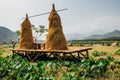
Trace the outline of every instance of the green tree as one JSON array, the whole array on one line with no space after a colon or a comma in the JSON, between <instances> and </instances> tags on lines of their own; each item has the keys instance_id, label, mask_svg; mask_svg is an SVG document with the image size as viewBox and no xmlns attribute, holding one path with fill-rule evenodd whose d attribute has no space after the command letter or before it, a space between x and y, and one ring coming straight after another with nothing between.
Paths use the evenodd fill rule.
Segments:
<instances>
[{"instance_id":1,"label":"green tree","mask_svg":"<svg viewBox=\"0 0 120 80\"><path fill-rule=\"evenodd\" d=\"M10 42L12 45L13 50L14 49L17 43L17 41L15 40L11 40Z\"/></svg>"},{"instance_id":2,"label":"green tree","mask_svg":"<svg viewBox=\"0 0 120 80\"><path fill-rule=\"evenodd\" d=\"M37 28L33 25L32 24L33 34L34 38L36 39L41 36L46 32L48 31L45 27L44 25L39 25L39 27Z\"/></svg>"},{"instance_id":3,"label":"green tree","mask_svg":"<svg viewBox=\"0 0 120 80\"><path fill-rule=\"evenodd\" d=\"M15 34L19 37L20 37L21 32L22 31L18 30L14 32L16 33Z\"/></svg>"},{"instance_id":4,"label":"green tree","mask_svg":"<svg viewBox=\"0 0 120 80\"><path fill-rule=\"evenodd\" d=\"M39 25L38 29L37 27L36 29L35 25L32 25L33 35L35 39L35 40L39 37L43 35L44 33L48 31L45 27L44 25ZM15 34L20 38L21 31L20 30L16 30L18 31L15 31ZM18 41L19 41L19 40L18 39Z\"/></svg>"}]
</instances>

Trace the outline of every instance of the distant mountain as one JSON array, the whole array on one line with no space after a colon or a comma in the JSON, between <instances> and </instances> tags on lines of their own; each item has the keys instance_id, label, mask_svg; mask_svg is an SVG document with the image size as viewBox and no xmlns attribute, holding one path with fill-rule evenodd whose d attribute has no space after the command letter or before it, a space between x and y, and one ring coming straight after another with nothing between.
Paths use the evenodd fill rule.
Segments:
<instances>
[{"instance_id":1,"label":"distant mountain","mask_svg":"<svg viewBox=\"0 0 120 80\"><path fill-rule=\"evenodd\" d=\"M12 40L18 40L18 38L16 34L14 32L7 28L0 26L0 43L8 43Z\"/></svg>"},{"instance_id":2,"label":"distant mountain","mask_svg":"<svg viewBox=\"0 0 120 80\"><path fill-rule=\"evenodd\" d=\"M85 38L86 39L99 39L112 37L120 37L120 31L118 30L114 30L114 31L101 35L92 35Z\"/></svg>"},{"instance_id":3,"label":"distant mountain","mask_svg":"<svg viewBox=\"0 0 120 80\"><path fill-rule=\"evenodd\" d=\"M94 35L102 35L107 33L107 31L100 30L96 29L98 30L93 30L93 31L86 34L87 36Z\"/></svg>"},{"instance_id":4,"label":"distant mountain","mask_svg":"<svg viewBox=\"0 0 120 80\"><path fill-rule=\"evenodd\" d=\"M119 30L115 30L111 32L107 32L100 30L96 30L98 31L94 31L87 34L82 34L82 35L79 33L75 33L65 34L66 39L69 40L75 40L88 39L100 39L105 38L116 37L120 37L120 31ZM91 36L91 34L92 34L92 35ZM89 35L89 36L88 37L88 35ZM86 36L87 36L87 37L86 38Z\"/></svg>"},{"instance_id":5,"label":"distant mountain","mask_svg":"<svg viewBox=\"0 0 120 80\"><path fill-rule=\"evenodd\" d=\"M69 39L70 40L78 40L83 39L83 36L79 33L68 33L70 34L65 34L65 36L68 42Z\"/></svg>"}]
</instances>

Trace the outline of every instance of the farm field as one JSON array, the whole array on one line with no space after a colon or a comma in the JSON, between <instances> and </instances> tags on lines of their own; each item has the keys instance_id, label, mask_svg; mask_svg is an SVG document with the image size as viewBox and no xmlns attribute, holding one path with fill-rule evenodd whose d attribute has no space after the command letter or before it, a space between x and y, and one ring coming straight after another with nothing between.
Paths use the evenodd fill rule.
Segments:
<instances>
[{"instance_id":1,"label":"farm field","mask_svg":"<svg viewBox=\"0 0 120 80\"><path fill-rule=\"evenodd\" d=\"M93 55L91 53L96 50L97 51L102 51L107 52L107 54L103 56L108 56L109 55L114 57L115 59L120 60L120 56L115 54L116 51L120 49L120 47L112 46L93 46L93 48L90 52L91 57Z\"/></svg>"},{"instance_id":2,"label":"farm field","mask_svg":"<svg viewBox=\"0 0 120 80\"><path fill-rule=\"evenodd\" d=\"M90 47L94 48L93 49L89 51L90 56L92 51L93 53L94 50L99 51L104 51L109 53L109 55L111 55L116 56L114 55L115 51L118 51L116 50L120 49L120 47L114 46L88 46ZM6 46L3 47L0 47L2 49L3 48L8 52L6 52L1 56L6 57L7 55L9 55L7 56L12 55L11 51L9 50L13 48L9 48ZM82 47L84 46L74 46L72 48Z\"/></svg>"},{"instance_id":3,"label":"farm field","mask_svg":"<svg viewBox=\"0 0 120 80\"><path fill-rule=\"evenodd\" d=\"M0 24L0 80L120 80L120 22L119 24L120 18L120 4L119 6L120 0L115 0L78 0L74 1L70 0L69 1L57 0L52 1L42 0L29 0L29 1L15 0L14 2L9 0L5 1L6 0L1 0L0 5L1 14L0 15L1 19Z\"/></svg>"},{"instance_id":4,"label":"farm field","mask_svg":"<svg viewBox=\"0 0 120 80\"><path fill-rule=\"evenodd\" d=\"M12 54L10 50L10 48L6 48L5 46L5 51L3 51L2 55L0 57L0 79L7 80L15 80L13 79L22 80L29 80L27 79L34 80L39 80L43 79L54 80L94 80L92 79L97 80L119 80L120 78L120 65L119 58L120 60L120 55L116 55L115 52L120 49L120 47L104 46L92 46L93 49L90 52L89 50L90 58L86 60L84 58L82 61L76 62L68 61L64 61L63 63L57 60L49 61L44 61L30 62L25 58L23 58L19 56L14 56L14 58L11 56ZM107 53L108 54L94 56L93 53L96 51L98 51L98 53L102 51ZM76 46L72 48L75 48L80 46ZM103 59L100 58L102 57ZM2 51L2 48L1 49ZM10 57L7 57L8 56Z\"/></svg>"}]
</instances>

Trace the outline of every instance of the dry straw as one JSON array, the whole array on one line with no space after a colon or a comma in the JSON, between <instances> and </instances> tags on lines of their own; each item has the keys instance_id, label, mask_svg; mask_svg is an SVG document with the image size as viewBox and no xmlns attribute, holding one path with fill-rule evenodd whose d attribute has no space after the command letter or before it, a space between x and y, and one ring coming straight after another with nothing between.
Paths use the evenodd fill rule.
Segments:
<instances>
[{"instance_id":1,"label":"dry straw","mask_svg":"<svg viewBox=\"0 0 120 80\"><path fill-rule=\"evenodd\" d=\"M60 17L56 11L55 8L54 3L53 6L52 11L51 11L48 19L49 21L49 26L48 33L46 38L46 42L45 49L48 50L67 50L68 48L67 49L67 44L64 34L62 30L61 20Z\"/></svg>"},{"instance_id":2,"label":"dry straw","mask_svg":"<svg viewBox=\"0 0 120 80\"><path fill-rule=\"evenodd\" d=\"M32 26L28 18L28 16L26 13L26 17L24 21L22 22L21 27L21 35L20 40L18 45L18 49L31 49L34 47L32 46L34 41L33 39L32 32Z\"/></svg>"}]
</instances>

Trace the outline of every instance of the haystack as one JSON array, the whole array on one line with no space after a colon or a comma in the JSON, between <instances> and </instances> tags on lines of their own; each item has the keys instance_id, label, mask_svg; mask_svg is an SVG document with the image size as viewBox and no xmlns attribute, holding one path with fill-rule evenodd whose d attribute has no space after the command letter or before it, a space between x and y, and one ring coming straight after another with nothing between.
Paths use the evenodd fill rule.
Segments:
<instances>
[{"instance_id":1,"label":"haystack","mask_svg":"<svg viewBox=\"0 0 120 80\"><path fill-rule=\"evenodd\" d=\"M22 22L21 27L21 35L20 40L18 45L18 49L31 49L34 47L32 46L34 41L33 39L32 32L32 26L28 18L28 16L26 13L26 17L24 21Z\"/></svg>"},{"instance_id":2,"label":"haystack","mask_svg":"<svg viewBox=\"0 0 120 80\"><path fill-rule=\"evenodd\" d=\"M53 6L52 11L51 11L48 19L49 21L49 26L48 33L46 39L45 49L48 50L67 50L68 48L67 49L67 44L66 39L63 33L61 22L60 16L58 14L55 9L54 3Z\"/></svg>"}]
</instances>

